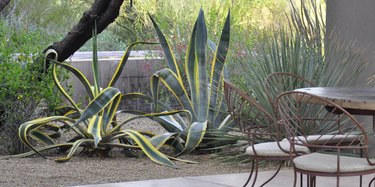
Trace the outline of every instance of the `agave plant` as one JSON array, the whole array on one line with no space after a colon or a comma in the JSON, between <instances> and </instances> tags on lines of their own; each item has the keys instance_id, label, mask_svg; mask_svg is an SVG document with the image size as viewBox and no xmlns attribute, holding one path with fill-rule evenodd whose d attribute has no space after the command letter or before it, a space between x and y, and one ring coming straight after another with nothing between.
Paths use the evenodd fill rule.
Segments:
<instances>
[{"instance_id":1,"label":"agave plant","mask_svg":"<svg viewBox=\"0 0 375 187\"><path fill-rule=\"evenodd\" d=\"M47 117L30 121L21 125L19 129L19 137L23 143L29 147L33 151L18 156L27 156L36 153L43 157L42 151L57 148L61 152L69 151L66 157L56 159L57 162L61 162L68 161L73 155L79 147L83 147L83 152L90 153L100 152L106 154L114 148L135 149L140 149L154 162L175 168L175 164L165 155L158 150L173 134L169 133L154 136L150 134L146 136L152 136L150 139L141 133L134 130L125 129L122 127L130 121L141 117L160 116L175 114L182 111L178 111L144 114L128 118L124 121L116 121L116 115L122 112L118 108L123 96L119 90L113 87L120 75L129 57L131 48L138 43L133 43L128 47L113 76L106 88L102 88L99 75L96 40L96 33L94 32L93 58L92 65L94 80L93 86L82 73L77 69L66 63L56 61L58 54L53 50L47 51L47 56L53 56L55 59L49 59L53 64L52 68L53 76L56 85L71 105L70 107L64 107L60 108L61 113L65 115ZM57 72L58 67L63 68L75 75L85 88L88 97L90 101L87 107L83 110L80 109L63 87L58 79ZM57 143L54 138L58 137L64 128L73 131L77 135L66 143ZM37 141L44 147L36 148L30 143L30 139Z\"/></svg>"},{"instance_id":2,"label":"agave plant","mask_svg":"<svg viewBox=\"0 0 375 187\"><path fill-rule=\"evenodd\" d=\"M159 120L166 129L171 132L177 134L177 138L181 139L184 147L180 154L191 152L198 146L207 135L206 131L217 130L224 133L230 130L233 123L228 118L222 96L223 82L223 74L227 52L228 51L230 35L230 14L229 10L222 32L219 44L216 49L213 59L211 63L206 62L207 54L207 32L203 10L201 9L195 23L187 50L186 57L181 69L175 57L167 40L154 19L150 16L163 50L165 59L169 67L157 71L151 78L151 93L157 110L164 110L171 107L159 104L159 91L160 83L177 99L183 109L187 110L193 117L187 121L182 115L161 116Z\"/></svg>"}]
</instances>

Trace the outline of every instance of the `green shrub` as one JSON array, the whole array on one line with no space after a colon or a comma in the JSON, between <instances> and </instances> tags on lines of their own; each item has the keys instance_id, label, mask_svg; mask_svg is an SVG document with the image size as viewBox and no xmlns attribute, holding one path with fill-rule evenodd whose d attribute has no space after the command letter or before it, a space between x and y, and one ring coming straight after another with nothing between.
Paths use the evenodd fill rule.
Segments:
<instances>
[{"instance_id":1,"label":"green shrub","mask_svg":"<svg viewBox=\"0 0 375 187\"><path fill-rule=\"evenodd\" d=\"M38 116L45 115L51 111L56 105L60 103L60 98L54 88L54 84L51 76L41 75L39 71L42 63L39 63L39 57L38 52L42 51L42 47L46 45L41 40L42 33L36 32L28 32L9 27L4 23L0 21L0 145L2 153L17 153L25 151L25 147L18 142L17 134L19 125L22 123Z\"/></svg>"}]
</instances>

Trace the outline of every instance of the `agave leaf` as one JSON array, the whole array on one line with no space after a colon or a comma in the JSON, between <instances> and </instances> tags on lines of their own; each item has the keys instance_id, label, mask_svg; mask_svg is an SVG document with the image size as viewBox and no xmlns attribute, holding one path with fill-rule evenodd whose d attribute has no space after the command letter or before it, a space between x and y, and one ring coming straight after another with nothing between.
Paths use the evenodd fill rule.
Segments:
<instances>
[{"instance_id":1,"label":"agave leaf","mask_svg":"<svg viewBox=\"0 0 375 187\"><path fill-rule=\"evenodd\" d=\"M51 145L55 144L54 140L48 135L45 133L39 130L34 130L30 132L30 137L45 145Z\"/></svg>"},{"instance_id":2,"label":"agave leaf","mask_svg":"<svg viewBox=\"0 0 375 187\"><path fill-rule=\"evenodd\" d=\"M194 120L196 117L194 110L192 107L192 104L189 98L186 90L181 79L179 79L175 73L174 73L169 69L165 68L156 72L153 76L152 79L158 79L157 83L158 82L161 81L164 85L176 98L186 110L192 111L193 117ZM152 85L151 86L152 90L153 89L158 86ZM153 94L157 94L155 90L152 91ZM156 84L156 82L151 82L152 84ZM154 101L157 102L159 101Z\"/></svg>"},{"instance_id":3,"label":"agave leaf","mask_svg":"<svg viewBox=\"0 0 375 187\"><path fill-rule=\"evenodd\" d=\"M95 147L95 149L102 138L101 135L102 123L103 117L98 115L94 115L90 120L90 122L88 128L88 133L90 133L93 137L95 141L94 143Z\"/></svg>"},{"instance_id":4,"label":"agave leaf","mask_svg":"<svg viewBox=\"0 0 375 187\"><path fill-rule=\"evenodd\" d=\"M91 101L84 111L80 118L75 122L75 126L76 125L92 117L98 113L104 110L104 108L112 102L112 101L116 99L116 97L121 97L121 93L117 88L109 87L105 89L92 101Z\"/></svg>"},{"instance_id":5,"label":"agave leaf","mask_svg":"<svg viewBox=\"0 0 375 187\"><path fill-rule=\"evenodd\" d=\"M45 125L50 122L55 121L74 121L73 119L63 116L53 116L51 117L41 118L26 122L22 124L19 128L19 130L18 135L21 141L22 142L31 149L41 156L45 158L47 158L46 157L33 147L28 140L28 136L30 132L34 129L38 128Z\"/></svg>"},{"instance_id":6,"label":"agave leaf","mask_svg":"<svg viewBox=\"0 0 375 187\"><path fill-rule=\"evenodd\" d=\"M94 92L95 96L99 94L100 90L100 75L98 62L97 49L97 26L96 19L94 23L94 27L92 30L93 34L92 32L93 39L92 37L93 43L93 56L92 67L94 79Z\"/></svg>"},{"instance_id":7,"label":"agave leaf","mask_svg":"<svg viewBox=\"0 0 375 187\"><path fill-rule=\"evenodd\" d=\"M63 116L67 113L72 110L75 110L75 108L68 106L61 106L57 107L53 110L55 110L55 114L58 115Z\"/></svg>"},{"instance_id":8,"label":"agave leaf","mask_svg":"<svg viewBox=\"0 0 375 187\"><path fill-rule=\"evenodd\" d=\"M113 87L115 85L119 78L130 56L131 50L135 45L140 44L155 44L157 43L147 42L133 42L135 43L131 43L127 48L121 60L118 65L116 70L111 79L108 85L108 87Z\"/></svg>"},{"instance_id":9,"label":"agave leaf","mask_svg":"<svg viewBox=\"0 0 375 187\"><path fill-rule=\"evenodd\" d=\"M91 101L94 97L93 93L92 91L90 82L88 80L82 72L76 68L66 63L62 63L54 60L51 60L49 61L54 63L54 65L60 66L65 69L72 73L79 81L83 86L85 89L87 94ZM59 79L58 81L56 70L56 66L53 71L54 75L53 73L55 84L60 87L58 87L61 92L66 94L69 96L65 90L61 85ZM65 97L67 96L65 95L64 95Z\"/></svg>"},{"instance_id":10,"label":"agave leaf","mask_svg":"<svg viewBox=\"0 0 375 187\"><path fill-rule=\"evenodd\" d=\"M114 118L120 103L121 99L121 94L118 98L117 96L114 101L110 104L109 108L106 108L104 113L102 130L104 131L102 132L107 132L109 127L112 122Z\"/></svg>"},{"instance_id":11,"label":"agave leaf","mask_svg":"<svg viewBox=\"0 0 375 187\"><path fill-rule=\"evenodd\" d=\"M175 119L174 118L172 115L168 115L166 116L162 116L158 117L163 121L163 124L168 124L168 130L167 128L165 129L169 132L179 132L183 131L184 127L182 127L180 123Z\"/></svg>"},{"instance_id":12,"label":"agave leaf","mask_svg":"<svg viewBox=\"0 0 375 187\"><path fill-rule=\"evenodd\" d=\"M219 96L218 91L219 93L220 84L222 84L222 79L224 67L229 46L230 36L230 11L228 11L228 14L223 28L218 47L217 47L212 64L210 85L211 87L210 91L211 101L213 106L221 105L222 100L221 99L218 103L217 101Z\"/></svg>"},{"instance_id":13,"label":"agave leaf","mask_svg":"<svg viewBox=\"0 0 375 187\"><path fill-rule=\"evenodd\" d=\"M149 158L153 161L159 164L168 166L174 168L176 168L176 165L167 158L164 154L159 151L151 144L149 140L142 135L136 131L132 130L125 130L127 131L122 131L128 134L130 138L136 142L136 143Z\"/></svg>"},{"instance_id":14,"label":"agave leaf","mask_svg":"<svg viewBox=\"0 0 375 187\"><path fill-rule=\"evenodd\" d=\"M75 141L72 146L70 150L68 155L66 157L55 159L56 162L65 162L71 159L71 158L76 151L77 151L78 147L84 143L89 142L93 143L94 141L91 139L80 139L76 141Z\"/></svg>"},{"instance_id":15,"label":"agave leaf","mask_svg":"<svg viewBox=\"0 0 375 187\"><path fill-rule=\"evenodd\" d=\"M203 122L193 122L189 128L185 146L184 150L180 153L177 155L185 154L183 153L188 153L195 149L202 140L204 136L207 126L207 121Z\"/></svg>"},{"instance_id":16,"label":"agave leaf","mask_svg":"<svg viewBox=\"0 0 375 187\"><path fill-rule=\"evenodd\" d=\"M207 37L207 32L206 25L204 19L204 14L201 8L197 19L195 45L197 63L194 68L194 78L197 82L194 88L190 88L195 91L191 93L197 95L193 97L198 98L198 111L195 111L197 115L197 119L200 123L208 119L207 118L209 107L209 100L208 81L206 65L206 59Z\"/></svg>"},{"instance_id":17,"label":"agave leaf","mask_svg":"<svg viewBox=\"0 0 375 187\"><path fill-rule=\"evenodd\" d=\"M37 154L37 152L42 152L47 150L63 147L70 147L74 144L72 143L65 143L61 144L57 144L51 145L44 147L35 149L38 151L36 152L34 151L30 151L28 152L15 155L13 155L1 156L0 159L17 158L21 158L31 156L35 154Z\"/></svg>"},{"instance_id":18,"label":"agave leaf","mask_svg":"<svg viewBox=\"0 0 375 187\"><path fill-rule=\"evenodd\" d=\"M164 134L159 134L154 136L149 140L153 146L157 149L161 149L159 148L162 147L166 142L168 140L173 136L177 134L175 133L162 133Z\"/></svg>"},{"instance_id":19,"label":"agave leaf","mask_svg":"<svg viewBox=\"0 0 375 187\"><path fill-rule=\"evenodd\" d=\"M55 83L55 84L63 95L71 104L76 110L80 110L79 109L77 105L67 92L65 90L60 83L57 77L56 68L56 64L54 64L52 69L53 75L53 79Z\"/></svg>"},{"instance_id":20,"label":"agave leaf","mask_svg":"<svg viewBox=\"0 0 375 187\"><path fill-rule=\"evenodd\" d=\"M217 129L222 131L223 132L227 132L231 130L232 130L232 129L235 125L235 123L231 115L227 115L227 116L218 127Z\"/></svg>"},{"instance_id":21,"label":"agave leaf","mask_svg":"<svg viewBox=\"0 0 375 187\"><path fill-rule=\"evenodd\" d=\"M199 83L199 79L197 78L196 63L197 59L196 58L195 44L197 22L196 20L193 30L188 47L187 48L185 63L185 73L186 73L189 84L191 94L191 98L194 109L194 111L198 111L199 110L198 105L199 107L199 99L195 93Z\"/></svg>"},{"instance_id":22,"label":"agave leaf","mask_svg":"<svg viewBox=\"0 0 375 187\"><path fill-rule=\"evenodd\" d=\"M116 147L122 148L126 148L129 149L129 148L134 149L140 149L140 147L138 146L131 145L120 143L103 143L103 146ZM126 134L122 136L126 136L125 135L127 136L128 135Z\"/></svg>"},{"instance_id":23,"label":"agave leaf","mask_svg":"<svg viewBox=\"0 0 375 187\"><path fill-rule=\"evenodd\" d=\"M168 66L177 76L177 77L181 78L180 72L179 68L172 51L170 46L164 35L159 28L153 18L149 15L150 18L156 31L161 45L163 49L164 55L168 64Z\"/></svg>"},{"instance_id":24,"label":"agave leaf","mask_svg":"<svg viewBox=\"0 0 375 187\"><path fill-rule=\"evenodd\" d=\"M150 80L151 90L151 95L153 96L153 100L155 105L155 109L153 110L158 111L159 111L159 99L158 101L159 93L159 77L157 76L152 76Z\"/></svg>"},{"instance_id":25,"label":"agave leaf","mask_svg":"<svg viewBox=\"0 0 375 187\"><path fill-rule=\"evenodd\" d=\"M169 159L177 161L186 163L191 164L199 164L199 162L189 160L183 159L178 158L169 156L167 154L167 156Z\"/></svg>"}]
</instances>

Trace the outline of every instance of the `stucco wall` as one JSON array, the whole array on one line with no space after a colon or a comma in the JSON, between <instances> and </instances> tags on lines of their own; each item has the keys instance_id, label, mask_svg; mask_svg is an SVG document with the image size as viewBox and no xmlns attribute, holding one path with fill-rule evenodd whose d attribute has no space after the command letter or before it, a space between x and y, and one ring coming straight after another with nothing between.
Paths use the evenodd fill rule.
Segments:
<instances>
[{"instance_id":1,"label":"stucco wall","mask_svg":"<svg viewBox=\"0 0 375 187\"><path fill-rule=\"evenodd\" d=\"M367 59L369 63L366 68L364 72L359 76L359 82L366 80L369 76L375 73L375 4L375 0L326 0L327 4L327 20L326 24L327 30L327 34L331 34L333 32L338 35L343 42L351 43L353 42L355 50L359 49L359 48L363 50L363 56ZM366 125L367 123L366 128L370 130L372 127L372 118L369 116L358 116L356 117ZM353 70L348 69L349 72Z\"/></svg>"},{"instance_id":2,"label":"stucco wall","mask_svg":"<svg viewBox=\"0 0 375 187\"><path fill-rule=\"evenodd\" d=\"M367 58L369 62L369 65L360 77L360 80L365 80L367 77L375 72L375 10L374 12L375 4L375 0L327 0L327 33L329 34L333 32L338 35L339 35L341 40L345 42L354 42L354 47L359 48L363 48L363 56Z\"/></svg>"}]
</instances>

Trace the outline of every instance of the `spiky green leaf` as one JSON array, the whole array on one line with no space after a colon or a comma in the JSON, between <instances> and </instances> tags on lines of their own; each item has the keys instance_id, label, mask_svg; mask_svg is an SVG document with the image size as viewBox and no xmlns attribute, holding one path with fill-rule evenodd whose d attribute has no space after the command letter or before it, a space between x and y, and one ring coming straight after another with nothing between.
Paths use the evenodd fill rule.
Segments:
<instances>
[{"instance_id":1,"label":"spiky green leaf","mask_svg":"<svg viewBox=\"0 0 375 187\"><path fill-rule=\"evenodd\" d=\"M168 66L177 76L177 77L181 78L181 76L179 68L172 51L170 46L164 35L159 28L157 24L151 16L149 15L150 18L156 31L160 42L163 49L164 55L168 64Z\"/></svg>"},{"instance_id":2,"label":"spiky green leaf","mask_svg":"<svg viewBox=\"0 0 375 187\"><path fill-rule=\"evenodd\" d=\"M196 122L192 123L188 130L188 133L184 150L180 153L178 155L188 153L195 149L203 139L204 135L206 131L207 125L207 121L203 122Z\"/></svg>"},{"instance_id":3,"label":"spiky green leaf","mask_svg":"<svg viewBox=\"0 0 375 187\"><path fill-rule=\"evenodd\" d=\"M149 158L153 161L162 165L165 165L171 167L176 168L176 165L172 162L162 153L155 148L150 142L150 141L138 132L133 130L125 130L127 131L123 131L128 134L130 138L136 142L136 143L148 157Z\"/></svg>"},{"instance_id":4,"label":"spiky green leaf","mask_svg":"<svg viewBox=\"0 0 375 187\"><path fill-rule=\"evenodd\" d=\"M118 88L109 87L105 89L92 101L91 101L84 111L80 118L74 123L77 124L78 124L92 117L98 113L104 110L104 108L108 105L114 100L117 98L115 97L121 97L121 93Z\"/></svg>"}]
</instances>

